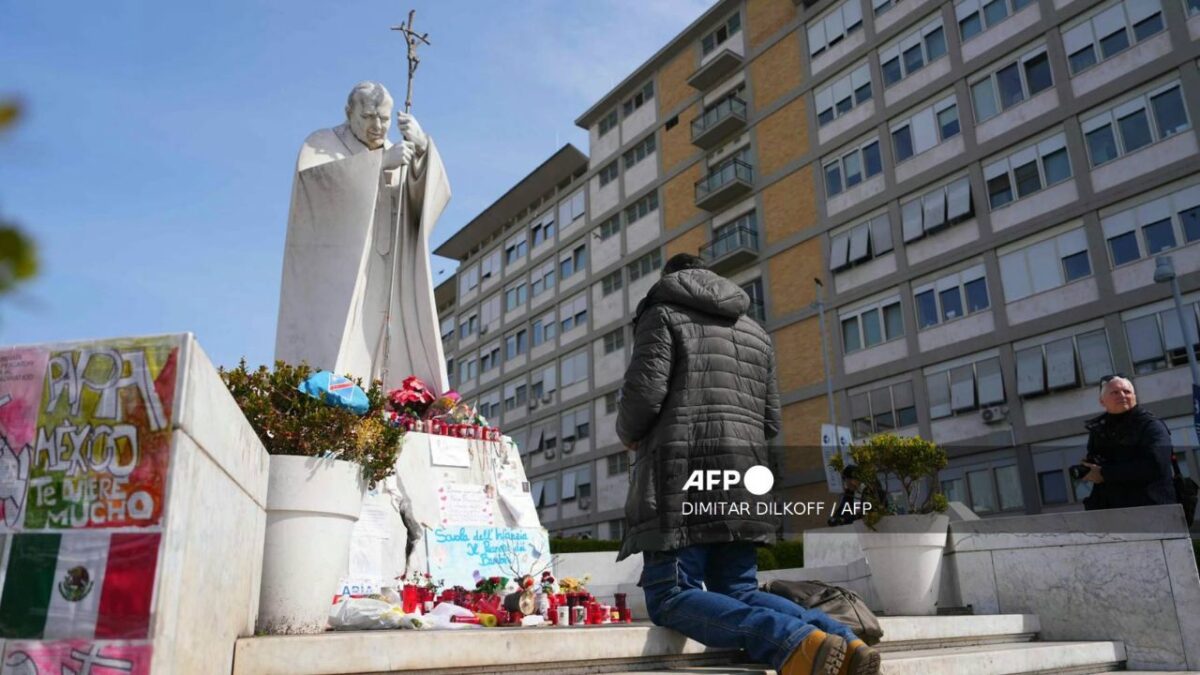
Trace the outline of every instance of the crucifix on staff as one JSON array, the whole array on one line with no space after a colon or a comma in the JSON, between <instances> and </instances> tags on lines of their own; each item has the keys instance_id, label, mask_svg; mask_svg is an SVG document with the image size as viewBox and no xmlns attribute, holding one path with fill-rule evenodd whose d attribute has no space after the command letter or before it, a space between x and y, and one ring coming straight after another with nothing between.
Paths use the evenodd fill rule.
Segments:
<instances>
[{"instance_id":1,"label":"crucifix on staff","mask_svg":"<svg viewBox=\"0 0 1200 675\"><path fill-rule=\"evenodd\" d=\"M405 104L405 112L411 112L413 83L416 71L420 63L420 59L417 53L417 49L419 42L429 46L428 33L418 34L413 29L415 10L410 10L407 22L390 28L402 33L407 44L407 59L408 67L407 90Z\"/></svg>"}]
</instances>

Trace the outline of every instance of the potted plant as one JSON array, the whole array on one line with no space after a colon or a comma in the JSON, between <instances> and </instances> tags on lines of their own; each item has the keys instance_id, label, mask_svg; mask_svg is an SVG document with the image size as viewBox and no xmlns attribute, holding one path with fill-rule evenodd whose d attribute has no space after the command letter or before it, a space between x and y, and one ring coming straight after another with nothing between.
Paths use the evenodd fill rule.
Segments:
<instances>
[{"instance_id":1,"label":"potted plant","mask_svg":"<svg viewBox=\"0 0 1200 675\"><path fill-rule=\"evenodd\" d=\"M358 518L366 488L392 474L403 430L387 423L384 417L385 396L378 381L366 391L369 409L361 415L305 393L297 387L314 373L309 367L277 361L273 370L263 366L251 372L243 360L236 369L220 371L224 382L269 453L270 461L263 571L257 630L273 633L307 633L323 631L337 582L347 569L351 531Z\"/></svg>"},{"instance_id":2,"label":"potted plant","mask_svg":"<svg viewBox=\"0 0 1200 675\"><path fill-rule=\"evenodd\" d=\"M934 443L919 437L904 437L884 432L850 448L850 455L864 479L871 481L864 489L864 499L872 507L857 524L859 539L871 571L872 582L885 612L894 615L934 615L936 611L944 549L947 541L949 519L944 513L948 505L937 478L938 472L948 464L945 451ZM893 480L902 487L902 495L898 503L889 501L886 486ZM842 456L835 455L830 464L837 471L843 470Z\"/></svg>"}]
</instances>

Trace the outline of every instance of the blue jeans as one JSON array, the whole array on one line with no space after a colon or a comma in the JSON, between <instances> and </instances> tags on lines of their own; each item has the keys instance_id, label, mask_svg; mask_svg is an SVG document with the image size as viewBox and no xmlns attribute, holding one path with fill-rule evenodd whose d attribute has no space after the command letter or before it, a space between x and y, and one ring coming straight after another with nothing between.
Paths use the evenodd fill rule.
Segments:
<instances>
[{"instance_id":1,"label":"blue jeans","mask_svg":"<svg viewBox=\"0 0 1200 675\"><path fill-rule=\"evenodd\" d=\"M729 543L696 545L673 551L644 552L644 567L639 585L643 588L650 618L657 625L671 628L707 646L744 649L752 659L780 670L794 648L815 629L838 635L849 641L857 639L850 630L821 611L807 609L785 598L758 590L756 553L752 543Z\"/></svg>"}]
</instances>

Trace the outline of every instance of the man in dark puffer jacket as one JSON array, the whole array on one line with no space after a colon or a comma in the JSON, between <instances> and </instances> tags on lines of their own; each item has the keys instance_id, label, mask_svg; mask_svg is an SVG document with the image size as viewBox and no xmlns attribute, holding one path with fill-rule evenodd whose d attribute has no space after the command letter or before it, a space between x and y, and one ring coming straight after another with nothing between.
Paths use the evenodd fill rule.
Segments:
<instances>
[{"instance_id":1,"label":"man in dark puffer jacket","mask_svg":"<svg viewBox=\"0 0 1200 675\"><path fill-rule=\"evenodd\" d=\"M757 515L755 496L739 484L719 491L701 491L686 485L693 471L735 471L742 477L749 468L767 464L767 440L779 434L781 418L774 352L769 335L746 314L750 299L737 285L704 268L701 258L683 253L668 260L662 275L636 309L634 350L625 377L616 430L623 443L636 454L625 512L628 527L618 560L641 551L645 560L641 580L651 620L711 646L744 648L753 659L769 663L782 673L875 675L880 657L844 626L818 610L808 610L781 597L758 590L755 544L772 543L777 523L771 515ZM748 514L693 507L749 503Z\"/></svg>"},{"instance_id":2,"label":"man in dark puffer jacket","mask_svg":"<svg viewBox=\"0 0 1200 675\"><path fill-rule=\"evenodd\" d=\"M1092 470L1081 479L1095 484L1091 493L1084 501L1086 510L1094 510L1177 503L1171 465L1172 445L1169 432L1161 420L1137 404L1136 392L1131 381L1120 375L1101 378L1100 402L1106 413L1085 423L1089 433L1087 448L1088 458L1082 463Z\"/></svg>"}]
</instances>

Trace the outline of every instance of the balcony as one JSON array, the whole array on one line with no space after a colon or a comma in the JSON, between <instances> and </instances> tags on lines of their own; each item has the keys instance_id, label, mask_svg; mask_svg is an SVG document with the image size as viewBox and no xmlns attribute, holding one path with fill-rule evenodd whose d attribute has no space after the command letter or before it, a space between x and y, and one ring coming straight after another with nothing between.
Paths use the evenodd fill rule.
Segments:
<instances>
[{"instance_id":1,"label":"balcony","mask_svg":"<svg viewBox=\"0 0 1200 675\"><path fill-rule=\"evenodd\" d=\"M724 79L742 66L744 60L742 56L729 48L726 48L710 59L689 77L688 84L699 91L704 91Z\"/></svg>"},{"instance_id":2,"label":"balcony","mask_svg":"<svg viewBox=\"0 0 1200 675\"><path fill-rule=\"evenodd\" d=\"M719 233L717 237L700 248L699 254L706 262L710 270L720 274L739 268L758 258L759 248L757 231L754 227L747 225L738 225Z\"/></svg>"},{"instance_id":3,"label":"balcony","mask_svg":"<svg viewBox=\"0 0 1200 675\"><path fill-rule=\"evenodd\" d=\"M742 130L746 127L747 119L747 110L746 103L741 99L735 96L731 96L721 101L715 106L705 112L691 123L691 138L693 145L709 151L726 138L734 133Z\"/></svg>"},{"instance_id":4,"label":"balcony","mask_svg":"<svg viewBox=\"0 0 1200 675\"><path fill-rule=\"evenodd\" d=\"M716 211L749 193L753 188L753 167L739 158L730 158L712 168L708 175L695 183L695 202L697 207L711 212Z\"/></svg>"}]
</instances>

